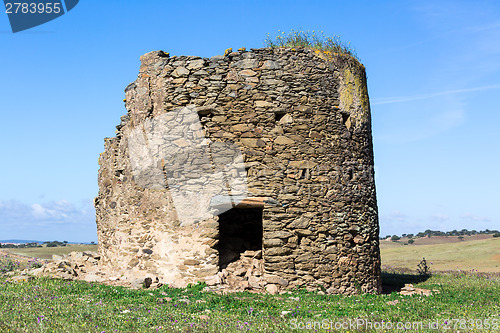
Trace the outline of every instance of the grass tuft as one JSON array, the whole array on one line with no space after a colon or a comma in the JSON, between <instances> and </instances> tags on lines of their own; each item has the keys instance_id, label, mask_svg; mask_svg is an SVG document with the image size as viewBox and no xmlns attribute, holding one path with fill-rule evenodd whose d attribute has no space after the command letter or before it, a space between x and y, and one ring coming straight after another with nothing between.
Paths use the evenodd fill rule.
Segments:
<instances>
[{"instance_id":1,"label":"grass tuft","mask_svg":"<svg viewBox=\"0 0 500 333\"><path fill-rule=\"evenodd\" d=\"M268 33L264 43L265 47L276 48L284 47L289 48L305 48L321 50L339 54L348 55L359 61L355 51L350 45L350 43L341 42L340 36L325 36L323 31L314 31L307 30L305 31L293 29L288 33L278 30L278 33L273 37Z\"/></svg>"}]
</instances>

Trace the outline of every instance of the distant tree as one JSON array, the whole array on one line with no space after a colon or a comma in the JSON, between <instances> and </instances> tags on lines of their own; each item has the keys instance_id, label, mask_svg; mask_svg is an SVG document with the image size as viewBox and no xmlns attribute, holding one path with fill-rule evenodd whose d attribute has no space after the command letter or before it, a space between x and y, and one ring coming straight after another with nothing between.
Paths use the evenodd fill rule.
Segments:
<instances>
[{"instance_id":1,"label":"distant tree","mask_svg":"<svg viewBox=\"0 0 500 333\"><path fill-rule=\"evenodd\" d=\"M458 239L461 241L463 241L464 236L458 236Z\"/></svg>"},{"instance_id":2,"label":"distant tree","mask_svg":"<svg viewBox=\"0 0 500 333\"><path fill-rule=\"evenodd\" d=\"M396 241L400 239L400 237L396 235L393 235L391 238L392 241Z\"/></svg>"},{"instance_id":3,"label":"distant tree","mask_svg":"<svg viewBox=\"0 0 500 333\"><path fill-rule=\"evenodd\" d=\"M68 244L68 241L64 240L66 241L62 241L66 244Z\"/></svg>"},{"instance_id":4,"label":"distant tree","mask_svg":"<svg viewBox=\"0 0 500 333\"><path fill-rule=\"evenodd\" d=\"M62 242L55 240L57 241L53 241L43 242L45 243L47 247L51 247L66 246L66 243Z\"/></svg>"},{"instance_id":5,"label":"distant tree","mask_svg":"<svg viewBox=\"0 0 500 333\"><path fill-rule=\"evenodd\" d=\"M412 238L415 236L412 234L407 234L407 237L411 239Z\"/></svg>"},{"instance_id":6,"label":"distant tree","mask_svg":"<svg viewBox=\"0 0 500 333\"><path fill-rule=\"evenodd\" d=\"M95 245L95 242L93 241L92 240L90 244L92 245Z\"/></svg>"},{"instance_id":7,"label":"distant tree","mask_svg":"<svg viewBox=\"0 0 500 333\"><path fill-rule=\"evenodd\" d=\"M496 232L498 233L493 234L493 237L500 237L500 232Z\"/></svg>"},{"instance_id":8,"label":"distant tree","mask_svg":"<svg viewBox=\"0 0 500 333\"><path fill-rule=\"evenodd\" d=\"M414 242L414 240L413 239L409 239L408 242L408 244L413 244Z\"/></svg>"},{"instance_id":9,"label":"distant tree","mask_svg":"<svg viewBox=\"0 0 500 333\"><path fill-rule=\"evenodd\" d=\"M403 235L402 233L402 237L407 237L407 234L404 233Z\"/></svg>"}]
</instances>

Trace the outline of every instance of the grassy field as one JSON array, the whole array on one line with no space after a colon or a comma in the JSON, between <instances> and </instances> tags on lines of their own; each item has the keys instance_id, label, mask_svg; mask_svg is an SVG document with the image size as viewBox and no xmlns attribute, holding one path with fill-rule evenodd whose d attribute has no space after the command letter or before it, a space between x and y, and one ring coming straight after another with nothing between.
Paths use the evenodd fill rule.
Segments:
<instances>
[{"instance_id":1,"label":"grassy field","mask_svg":"<svg viewBox=\"0 0 500 333\"><path fill-rule=\"evenodd\" d=\"M283 295L255 294L247 292L227 295L221 295L201 291L205 285L201 284L182 289L171 288L167 286L154 290L136 290L83 282L40 278L14 283L9 280L9 276L0 274L0 332L255 332L279 332L302 331L333 332L397 332L401 331L424 332L500 332L500 273L481 274L469 270L498 271L498 255L500 239L490 238L463 242L449 242L445 244L403 245L392 242L381 242L383 264L414 269L424 255L434 270L450 270L456 267L463 271L451 273L438 273L426 278L400 269L384 270L383 283L386 294L353 296L325 295L298 290ZM38 256L67 253L72 251L95 250L95 246L80 247L73 245L66 248L38 248L24 254ZM396 293L406 283L412 283L417 287L438 291L430 296L403 296Z\"/></svg>"},{"instance_id":2,"label":"grassy field","mask_svg":"<svg viewBox=\"0 0 500 333\"><path fill-rule=\"evenodd\" d=\"M425 257L431 269L436 271L455 270L476 270L480 272L500 272L500 238L489 237L486 239L419 245L414 244L406 245L390 241L381 241L381 251L382 265L385 266L407 268L415 270L419 262ZM438 242L437 238L434 242Z\"/></svg>"},{"instance_id":3,"label":"grassy field","mask_svg":"<svg viewBox=\"0 0 500 333\"><path fill-rule=\"evenodd\" d=\"M456 275L435 275L417 286L440 291L430 296L402 296L396 293L385 295L362 295L349 297L336 295L324 295L298 290L288 294L278 295L242 293L221 295L201 291L204 285L197 285L184 289L169 288L165 286L156 290L134 290L75 281L67 281L38 278L26 282L12 283L5 277L0 277L0 332L237 332L279 332L302 331L308 327L324 332L362 332L383 331L375 327L411 328L410 331L427 332L444 331L447 327L449 332L466 332L479 331L480 326L494 328L500 326L500 281L498 277L482 277L463 273ZM385 282L394 282L396 286L404 282L420 280L418 276L395 273L384 273ZM386 331L404 331L389 329Z\"/></svg>"},{"instance_id":4,"label":"grassy field","mask_svg":"<svg viewBox=\"0 0 500 333\"><path fill-rule=\"evenodd\" d=\"M31 257L42 259L52 259L52 254L61 255L67 254L73 251L81 252L84 251L97 251L97 245L68 244L67 246L61 247L48 247L22 248L1 248L2 251L5 252Z\"/></svg>"}]
</instances>

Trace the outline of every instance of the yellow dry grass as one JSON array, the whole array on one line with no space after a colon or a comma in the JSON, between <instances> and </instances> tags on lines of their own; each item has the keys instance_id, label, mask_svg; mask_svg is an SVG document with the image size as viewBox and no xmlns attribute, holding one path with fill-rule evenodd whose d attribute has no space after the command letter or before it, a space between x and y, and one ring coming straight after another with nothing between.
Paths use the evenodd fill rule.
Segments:
<instances>
[{"instance_id":1,"label":"yellow dry grass","mask_svg":"<svg viewBox=\"0 0 500 333\"><path fill-rule=\"evenodd\" d=\"M424 256L431 270L476 270L480 272L500 272L500 238L489 238L489 239L443 244L413 245L404 245L397 243L381 241L381 257L383 266L387 266L405 268L416 270L417 266Z\"/></svg>"},{"instance_id":2,"label":"yellow dry grass","mask_svg":"<svg viewBox=\"0 0 500 333\"><path fill-rule=\"evenodd\" d=\"M46 246L34 248L18 248L20 249L12 248L4 248L0 249L4 252L7 252L24 256L37 258L44 259L52 259L53 254L59 255L63 255L75 251L79 252L86 251L97 251L97 245L71 244L66 245L68 246L60 247L46 247Z\"/></svg>"}]
</instances>

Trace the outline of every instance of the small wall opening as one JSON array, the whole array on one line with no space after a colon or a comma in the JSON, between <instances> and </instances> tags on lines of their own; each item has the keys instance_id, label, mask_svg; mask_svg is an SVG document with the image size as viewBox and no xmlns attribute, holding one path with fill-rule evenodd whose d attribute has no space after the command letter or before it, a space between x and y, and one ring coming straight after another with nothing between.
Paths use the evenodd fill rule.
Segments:
<instances>
[{"instance_id":1,"label":"small wall opening","mask_svg":"<svg viewBox=\"0 0 500 333\"><path fill-rule=\"evenodd\" d=\"M342 114L342 121L345 126L349 131L352 125L352 122L349 114L343 113Z\"/></svg>"},{"instance_id":2,"label":"small wall opening","mask_svg":"<svg viewBox=\"0 0 500 333\"><path fill-rule=\"evenodd\" d=\"M277 122L281 120L287 113L283 111L275 111L275 121Z\"/></svg>"},{"instance_id":3,"label":"small wall opening","mask_svg":"<svg viewBox=\"0 0 500 333\"><path fill-rule=\"evenodd\" d=\"M241 254L248 250L253 251L262 250L263 225L262 227L263 212L263 208L234 208L219 215L219 232L220 236L218 248L219 250L219 269L222 270L229 264L240 259Z\"/></svg>"},{"instance_id":4,"label":"small wall opening","mask_svg":"<svg viewBox=\"0 0 500 333\"><path fill-rule=\"evenodd\" d=\"M204 109L197 111L198 117L201 123L205 123L209 121L211 116L210 110Z\"/></svg>"},{"instance_id":5,"label":"small wall opening","mask_svg":"<svg viewBox=\"0 0 500 333\"><path fill-rule=\"evenodd\" d=\"M341 114L342 118L342 121L344 125L345 125L347 121L349 118L349 114L343 113Z\"/></svg>"}]
</instances>

